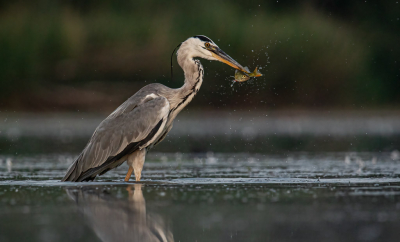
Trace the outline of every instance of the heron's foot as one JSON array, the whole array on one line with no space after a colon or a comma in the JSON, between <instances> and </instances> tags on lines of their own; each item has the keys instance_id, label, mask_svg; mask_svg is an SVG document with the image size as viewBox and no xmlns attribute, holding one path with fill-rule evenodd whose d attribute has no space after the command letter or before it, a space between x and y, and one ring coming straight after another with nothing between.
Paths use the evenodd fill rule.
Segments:
<instances>
[{"instance_id":1,"label":"heron's foot","mask_svg":"<svg viewBox=\"0 0 400 242\"><path fill-rule=\"evenodd\" d=\"M133 171L133 168L131 167L130 166L127 174L124 180L125 182L129 181L130 178Z\"/></svg>"},{"instance_id":2,"label":"heron's foot","mask_svg":"<svg viewBox=\"0 0 400 242\"><path fill-rule=\"evenodd\" d=\"M134 174L135 172L135 177L136 181L140 181L141 175L141 169L139 170L140 169L135 169Z\"/></svg>"}]
</instances>

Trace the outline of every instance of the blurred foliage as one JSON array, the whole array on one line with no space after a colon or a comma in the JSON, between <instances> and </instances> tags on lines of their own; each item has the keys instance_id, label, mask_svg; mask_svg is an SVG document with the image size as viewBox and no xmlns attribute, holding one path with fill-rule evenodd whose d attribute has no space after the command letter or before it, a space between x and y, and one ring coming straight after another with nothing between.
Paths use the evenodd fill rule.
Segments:
<instances>
[{"instance_id":1,"label":"blurred foliage","mask_svg":"<svg viewBox=\"0 0 400 242\"><path fill-rule=\"evenodd\" d=\"M400 4L395 1L334 1L330 0L298 1L229 1L223 0L205 1L152 1L60 0L10 1L0 0L0 104L2 108L37 108L35 104L74 109L91 102L90 95L101 93L98 104L112 98L114 107L147 83L158 82L174 87L182 86L182 74L175 63L176 81L170 82L170 55L175 46L190 36L203 34L211 38L226 52L244 66L254 67L260 66L264 77L230 87L234 70L220 63L209 63L203 60L206 74L201 92L191 105L211 108L238 107L255 109L270 108L362 108L397 107L400 103L399 59L400 55ZM82 99L82 103L63 106L67 99Z\"/></svg>"}]
</instances>

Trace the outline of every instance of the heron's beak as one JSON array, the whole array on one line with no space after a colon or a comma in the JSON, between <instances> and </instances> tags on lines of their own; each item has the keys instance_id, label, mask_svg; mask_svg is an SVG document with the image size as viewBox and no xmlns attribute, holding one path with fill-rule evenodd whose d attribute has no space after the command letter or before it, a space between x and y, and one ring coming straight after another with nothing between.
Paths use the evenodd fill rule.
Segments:
<instances>
[{"instance_id":1,"label":"heron's beak","mask_svg":"<svg viewBox=\"0 0 400 242\"><path fill-rule=\"evenodd\" d=\"M250 73L248 71L232 58L223 51L217 47L214 47L209 49L211 52L213 57L226 64L236 69L246 73Z\"/></svg>"}]
</instances>

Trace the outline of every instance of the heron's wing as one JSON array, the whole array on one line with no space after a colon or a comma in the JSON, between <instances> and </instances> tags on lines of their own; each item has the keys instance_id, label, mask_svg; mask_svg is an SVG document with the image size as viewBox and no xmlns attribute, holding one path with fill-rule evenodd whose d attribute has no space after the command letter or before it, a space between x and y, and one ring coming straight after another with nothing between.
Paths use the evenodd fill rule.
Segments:
<instances>
[{"instance_id":1,"label":"heron's wing","mask_svg":"<svg viewBox=\"0 0 400 242\"><path fill-rule=\"evenodd\" d=\"M104 171L104 168L110 169L121 164L114 164L126 155L131 153L140 148L147 147L161 132L165 125L169 112L169 101L165 98L152 93L144 96L138 101L129 100L123 104L100 124L97 128L89 142L79 157L70 168L63 180L64 181L79 181L89 177L87 172L91 169L90 176L91 178Z\"/></svg>"}]
</instances>

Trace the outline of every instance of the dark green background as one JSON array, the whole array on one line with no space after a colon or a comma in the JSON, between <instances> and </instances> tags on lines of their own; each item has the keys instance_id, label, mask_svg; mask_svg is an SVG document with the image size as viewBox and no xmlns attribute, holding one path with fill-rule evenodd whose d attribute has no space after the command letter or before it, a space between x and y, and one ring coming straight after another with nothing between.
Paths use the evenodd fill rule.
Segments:
<instances>
[{"instance_id":1,"label":"dark green background","mask_svg":"<svg viewBox=\"0 0 400 242\"><path fill-rule=\"evenodd\" d=\"M170 55L175 46L190 36L202 34L211 38L226 52L240 63L253 69L258 65L265 76L230 87L234 69L221 63L211 63L203 60L206 76L200 92L191 105L192 108L225 109L305 109L333 108L338 109L396 109L400 103L400 64L400 4L396 1L283 1L226 1L222 0L204 1L113 1L99 0L85 1L69 0L6 1L0 0L0 111L74 111L78 110L108 112L116 107L145 84L159 82L174 88L182 85L183 75L175 63L176 77L173 83L170 79Z\"/></svg>"}]
</instances>

